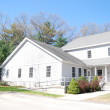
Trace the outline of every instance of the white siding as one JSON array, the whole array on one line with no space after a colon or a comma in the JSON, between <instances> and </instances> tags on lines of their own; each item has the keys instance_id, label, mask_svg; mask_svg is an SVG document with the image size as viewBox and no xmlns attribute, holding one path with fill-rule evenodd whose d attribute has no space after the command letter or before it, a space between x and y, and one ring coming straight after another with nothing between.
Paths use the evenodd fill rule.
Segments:
<instances>
[{"instance_id":1,"label":"white siding","mask_svg":"<svg viewBox=\"0 0 110 110\"><path fill-rule=\"evenodd\" d=\"M65 63L63 63L62 66L62 73L63 75L61 76L66 77L72 77L72 67L75 67L75 76L78 77L79 77L78 74L78 68L81 68L81 75L84 76L84 69L87 69L85 68L76 66L76 65Z\"/></svg>"},{"instance_id":2,"label":"white siding","mask_svg":"<svg viewBox=\"0 0 110 110\"><path fill-rule=\"evenodd\" d=\"M60 77L61 77L62 69L62 63L56 59L52 56L47 53L34 45L29 42L26 42L24 45L5 66L3 70L3 74L4 72L2 79L6 81L6 80L9 81L44 81L52 79L56 79ZM47 78L46 75L46 66L51 66L51 77ZM29 68L32 67L33 67L34 71L33 72L33 78L29 78ZM21 78L18 78L18 69L20 68L22 69ZM9 69L9 78L6 78L6 70Z\"/></svg>"},{"instance_id":3,"label":"white siding","mask_svg":"<svg viewBox=\"0 0 110 110\"><path fill-rule=\"evenodd\" d=\"M102 46L104 47L101 46L99 47L90 48L77 50L75 51L76 50L69 52L67 52L74 56L82 60L87 59L88 59L87 55L87 51L91 50L91 55L93 59L98 58L103 58L108 57L108 49L110 46Z\"/></svg>"}]
</instances>

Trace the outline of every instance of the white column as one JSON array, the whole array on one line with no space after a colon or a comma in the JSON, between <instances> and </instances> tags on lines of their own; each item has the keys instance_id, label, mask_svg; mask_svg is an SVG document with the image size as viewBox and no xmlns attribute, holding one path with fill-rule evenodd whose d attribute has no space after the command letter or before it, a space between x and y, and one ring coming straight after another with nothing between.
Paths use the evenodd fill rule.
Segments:
<instances>
[{"instance_id":1,"label":"white column","mask_svg":"<svg viewBox=\"0 0 110 110\"><path fill-rule=\"evenodd\" d=\"M81 68L81 72L83 73L81 73L83 77L84 75L84 68Z\"/></svg>"},{"instance_id":2,"label":"white column","mask_svg":"<svg viewBox=\"0 0 110 110\"><path fill-rule=\"evenodd\" d=\"M94 69L95 69L95 76L97 76L97 70L96 65Z\"/></svg>"},{"instance_id":3,"label":"white column","mask_svg":"<svg viewBox=\"0 0 110 110\"><path fill-rule=\"evenodd\" d=\"M105 66L105 82L107 82L107 66Z\"/></svg>"}]
</instances>

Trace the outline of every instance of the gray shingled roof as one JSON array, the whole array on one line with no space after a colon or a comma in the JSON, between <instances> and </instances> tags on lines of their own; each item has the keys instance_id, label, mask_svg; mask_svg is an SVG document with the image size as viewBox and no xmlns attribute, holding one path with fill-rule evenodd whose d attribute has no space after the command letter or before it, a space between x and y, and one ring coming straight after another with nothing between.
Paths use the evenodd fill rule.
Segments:
<instances>
[{"instance_id":1,"label":"gray shingled roof","mask_svg":"<svg viewBox=\"0 0 110 110\"><path fill-rule=\"evenodd\" d=\"M83 62L89 66L93 66L102 65L109 65L110 63L110 57L105 58L93 59L82 60Z\"/></svg>"},{"instance_id":2,"label":"gray shingled roof","mask_svg":"<svg viewBox=\"0 0 110 110\"><path fill-rule=\"evenodd\" d=\"M56 47L43 43L40 42L32 39L29 39L36 43L50 52L54 54L63 60L71 63L78 64L76 65L86 66L86 64L77 58L71 55L66 52L65 52L60 48Z\"/></svg>"},{"instance_id":3,"label":"gray shingled roof","mask_svg":"<svg viewBox=\"0 0 110 110\"><path fill-rule=\"evenodd\" d=\"M64 50L70 50L80 48L93 46L91 45L101 45L99 44L110 42L110 31L106 32L93 35L82 37L77 38L72 41L66 45L61 48Z\"/></svg>"}]
</instances>

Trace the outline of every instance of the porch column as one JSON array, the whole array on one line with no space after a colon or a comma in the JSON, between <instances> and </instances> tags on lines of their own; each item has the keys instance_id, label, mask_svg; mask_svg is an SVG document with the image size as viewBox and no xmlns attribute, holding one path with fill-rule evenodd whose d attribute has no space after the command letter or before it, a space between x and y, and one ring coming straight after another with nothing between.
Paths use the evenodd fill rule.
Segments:
<instances>
[{"instance_id":1,"label":"porch column","mask_svg":"<svg viewBox=\"0 0 110 110\"><path fill-rule=\"evenodd\" d=\"M105 66L105 82L107 82L107 66Z\"/></svg>"},{"instance_id":2,"label":"porch column","mask_svg":"<svg viewBox=\"0 0 110 110\"><path fill-rule=\"evenodd\" d=\"M94 69L95 69L95 76L97 76L97 70L96 65Z\"/></svg>"}]
</instances>

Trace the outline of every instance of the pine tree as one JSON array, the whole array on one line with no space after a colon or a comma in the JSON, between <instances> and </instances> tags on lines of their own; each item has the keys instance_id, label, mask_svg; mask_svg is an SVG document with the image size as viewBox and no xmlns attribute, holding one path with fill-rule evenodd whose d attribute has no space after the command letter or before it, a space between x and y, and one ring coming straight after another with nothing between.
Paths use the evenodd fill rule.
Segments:
<instances>
[{"instance_id":1,"label":"pine tree","mask_svg":"<svg viewBox=\"0 0 110 110\"><path fill-rule=\"evenodd\" d=\"M67 93L72 94L79 94L80 92L80 90L78 82L73 78L72 79L69 86L68 87Z\"/></svg>"}]
</instances>

